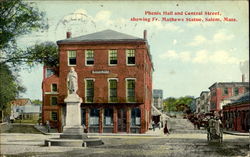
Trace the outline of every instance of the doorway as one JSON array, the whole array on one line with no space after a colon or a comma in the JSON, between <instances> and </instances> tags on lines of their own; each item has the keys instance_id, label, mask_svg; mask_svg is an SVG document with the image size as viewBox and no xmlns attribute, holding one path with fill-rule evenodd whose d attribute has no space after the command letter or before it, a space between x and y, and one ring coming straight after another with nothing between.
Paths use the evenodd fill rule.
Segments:
<instances>
[{"instance_id":1,"label":"doorway","mask_svg":"<svg viewBox=\"0 0 250 157\"><path fill-rule=\"evenodd\" d=\"M118 132L126 132L126 110L124 109L118 109Z\"/></svg>"}]
</instances>

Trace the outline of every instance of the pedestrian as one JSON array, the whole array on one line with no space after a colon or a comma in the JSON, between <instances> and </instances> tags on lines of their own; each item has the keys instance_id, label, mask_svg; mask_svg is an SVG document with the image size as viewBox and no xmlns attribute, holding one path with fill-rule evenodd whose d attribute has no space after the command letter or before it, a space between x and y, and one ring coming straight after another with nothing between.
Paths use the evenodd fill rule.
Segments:
<instances>
[{"instance_id":1,"label":"pedestrian","mask_svg":"<svg viewBox=\"0 0 250 157\"><path fill-rule=\"evenodd\" d=\"M152 123L153 131L155 131L155 122L153 120Z\"/></svg>"},{"instance_id":2,"label":"pedestrian","mask_svg":"<svg viewBox=\"0 0 250 157\"><path fill-rule=\"evenodd\" d=\"M46 121L47 132L49 133L50 131L50 122L48 121Z\"/></svg>"},{"instance_id":3,"label":"pedestrian","mask_svg":"<svg viewBox=\"0 0 250 157\"><path fill-rule=\"evenodd\" d=\"M166 120L164 130L164 134L170 134L170 133L167 126L167 122Z\"/></svg>"}]
</instances>

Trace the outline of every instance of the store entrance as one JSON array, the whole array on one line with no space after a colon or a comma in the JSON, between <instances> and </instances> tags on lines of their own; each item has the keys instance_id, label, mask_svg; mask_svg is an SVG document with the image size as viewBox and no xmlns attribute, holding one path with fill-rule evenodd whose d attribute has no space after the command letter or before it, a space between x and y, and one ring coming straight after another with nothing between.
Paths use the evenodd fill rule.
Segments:
<instances>
[{"instance_id":1,"label":"store entrance","mask_svg":"<svg viewBox=\"0 0 250 157\"><path fill-rule=\"evenodd\" d=\"M124 109L118 109L118 132L126 132L126 110Z\"/></svg>"}]
</instances>

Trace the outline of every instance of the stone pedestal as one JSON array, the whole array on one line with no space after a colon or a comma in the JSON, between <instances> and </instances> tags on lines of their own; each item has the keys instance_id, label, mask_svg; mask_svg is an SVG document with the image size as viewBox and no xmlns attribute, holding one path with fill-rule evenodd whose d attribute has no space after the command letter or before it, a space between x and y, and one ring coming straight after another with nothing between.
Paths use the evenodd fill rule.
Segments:
<instances>
[{"instance_id":1,"label":"stone pedestal","mask_svg":"<svg viewBox=\"0 0 250 157\"><path fill-rule=\"evenodd\" d=\"M66 104L66 117L65 121L66 121L65 125L63 128L63 132L60 136L60 138L53 138L45 140L45 145L48 146L59 146L76 147L80 147L95 146L104 144L101 139L97 138L88 138L86 133L84 133L83 128L81 124L81 105L82 99L76 94L70 94L64 101Z\"/></svg>"},{"instance_id":2,"label":"stone pedestal","mask_svg":"<svg viewBox=\"0 0 250 157\"><path fill-rule=\"evenodd\" d=\"M66 104L66 114L65 125L63 128L63 134L60 135L60 138L71 139L78 139L87 138L86 134L83 133L83 128L81 125L81 105L82 99L76 94L70 94L64 101Z\"/></svg>"}]
</instances>

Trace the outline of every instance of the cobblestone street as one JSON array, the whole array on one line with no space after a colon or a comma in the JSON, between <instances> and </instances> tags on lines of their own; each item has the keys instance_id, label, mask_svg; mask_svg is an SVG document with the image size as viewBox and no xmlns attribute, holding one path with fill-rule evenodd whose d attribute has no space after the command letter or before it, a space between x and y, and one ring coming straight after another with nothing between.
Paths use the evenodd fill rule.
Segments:
<instances>
[{"instance_id":1,"label":"cobblestone street","mask_svg":"<svg viewBox=\"0 0 250 157\"><path fill-rule=\"evenodd\" d=\"M206 139L206 134L172 134L168 136L99 136L104 141L104 145L96 147L80 148L58 147L47 147L43 146L44 142L44 139L50 138L55 136L50 135L34 134L1 134L1 156L6 156L66 156L104 157L102 156L114 157L118 156L127 157L135 156L138 157L145 156L149 157L158 156L205 156L250 156L249 147L249 136L244 136L224 135L224 141L222 144L216 143L208 143Z\"/></svg>"}]
</instances>

